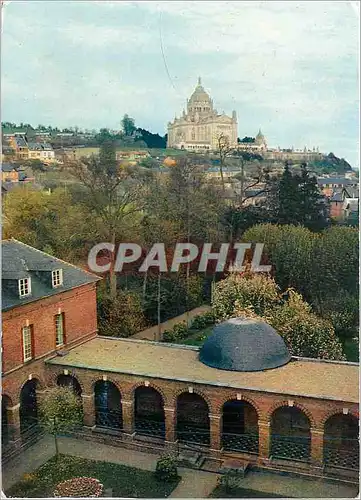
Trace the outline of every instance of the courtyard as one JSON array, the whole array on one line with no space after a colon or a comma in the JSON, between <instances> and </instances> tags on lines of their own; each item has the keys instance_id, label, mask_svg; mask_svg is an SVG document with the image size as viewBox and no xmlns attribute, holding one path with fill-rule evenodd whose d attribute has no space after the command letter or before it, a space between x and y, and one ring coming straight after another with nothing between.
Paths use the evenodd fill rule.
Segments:
<instances>
[{"instance_id":1,"label":"courtyard","mask_svg":"<svg viewBox=\"0 0 361 500\"><path fill-rule=\"evenodd\" d=\"M177 483L161 483L155 480L153 473L159 456L107 445L68 437L59 438L60 457L57 463L54 457L54 440L47 436L20 455L3 466L3 488L7 496L20 496L28 498L52 496L53 487L60 481L72 477L84 475L94 476L104 484L105 491L110 489L113 497L163 498L167 497L176 498L223 498L227 497L240 498L309 497L316 498L354 498L357 494L357 486L350 483L283 474L251 469L241 481L241 487L227 493L218 486L219 474L203 470L197 470L181 467L177 468L181 480ZM24 475L26 473L28 488L25 492L22 488Z\"/></svg>"}]
</instances>

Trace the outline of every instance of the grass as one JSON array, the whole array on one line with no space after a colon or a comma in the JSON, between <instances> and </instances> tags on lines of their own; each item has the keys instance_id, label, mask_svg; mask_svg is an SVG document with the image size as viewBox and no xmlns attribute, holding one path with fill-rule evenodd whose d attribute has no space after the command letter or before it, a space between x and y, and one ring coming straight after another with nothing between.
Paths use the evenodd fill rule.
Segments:
<instances>
[{"instance_id":1,"label":"grass","mask_svg":"<svg viewBox=\"0 0 361 500\"><path fill-rule=\"evenodd\" d=\"M242 488L235 488L227 491L223 486L217 486L210 495L210 498L283 498L282 495L273 494L271 493L248 489Z\"/></svg>"},{"instance_id":2,"label":"grass","mask_svg":"<svg viewBox=\"0 0 361 500\"><path fill-rule=\"evenodd\" d=\"M346 355L347 361L354 362L358 362L359 360L359 344L358 339L347 339L344 341L343 348L344 354Z\"/></svg>"},{"instance_id":3,"label":"grass","mask_svg":"<svg viewBox=\"0 0 361 500\"><path fill-rule=\"evenodd\" d=\"M8 489L5 493L8 497L43 498L52 497L55 487L59 482L76 477L84 476L97 478L104 486L104 489L112 488L113 497L162 498L168 497L180 480L170 483L163 482L156 480L153 471L146 471L113 463L89 460L67 455L60 455L57 461L54 457L44 464L32 474L28 475L29 477L27 481L21 481Z\"/></svg>"},{"instance_id":4,"label":"grass","mask_svg":"<svg viewBox=\"0 0 361 500\"><path fill-rule=\"evenodd\" d=\"M185 345L200 346L201 346L209 335L211 334L214 328L214 324L201 330L190 329L189 331L189 335L184 339L182 339L174 343Z\"/></svg>"}]
</instances>

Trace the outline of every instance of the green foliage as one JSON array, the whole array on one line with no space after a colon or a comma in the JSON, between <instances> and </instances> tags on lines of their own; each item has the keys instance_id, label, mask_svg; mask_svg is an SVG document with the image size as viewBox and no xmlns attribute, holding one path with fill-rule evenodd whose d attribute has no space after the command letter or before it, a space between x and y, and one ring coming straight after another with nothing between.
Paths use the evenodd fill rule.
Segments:
<instances>
[{"instance_id":1,"label":"green foliage","mask_svg":"<svg viewBox=\"0 0 361 500\"><path fill-rule=\"evenodd\" d=\"M188 330L187 326L185 322L183 322L175 324L171 330L165 330L163 333L162 338L164 342L173 342L181 340L187 337L188 331Z\"/></svg>"},{"instance_id":2,"label":"green foliage","mask_svg":"<svg viewBox=\"0 0 361 500\"><path fill-rule=\"evenodd\" d=\"M165 454L159 458L156 465L155 476L158 481L169 482L173 482L178 479L177 462L175 455L170 454Z\"/></svg>"},{"instance_id":3,"label":"green foliage","mask_svg":"<svg viewBox=\"0 0 361 500\"><path fill-rule=\"evenodd\" d=\"M135 123L134 119L128 116L130 115L127 114L126 113L121 121L121 124L124 135L130 137L133 135L136 130Z\"/></svg>"},{"instance_id":4,"label":"green foliage","mask_svg":"<svg viewBox=\"0 0 361 500\"><path fill-rule=\"evenodd\" d=\"M279 288L273 279L261 274L257 274L253 275L248 273L238 274L232 273L225 279L217 283L214 289L212 300L212 311L217 319L222 320L229 318L234 314L236 304L238 309L247 309L252 308L255 314L262 316L271 308L278 304L280 300Z\"/></svg>"},{"instance_id":5,"label":"green foliage","mask_svg":"<svg viewBox=\"0 0 361 500\"><path fill-rule=\"evenodd\" d=\"M100 288L98 294L97 307L98 305L99 331L100 335L119 337L128 337L146 328L147 324L144 314L140 296L137 292L125 290L117 290L117 294L115 298Z\"/></svg>"},{"instance_id":6,"label":"green foliage","mask_svg":"<svg viewBox=\"0 0 361 500\"><path fill-rule=\"evenodd\" d=\"M215 317L213 312L211 311L210 311L205 313L195 316L192 321L191 328L197 330L201 330L215 323Z\"/></svg>"},{"instance_id":7,"label":"green foliage","mask_svg":"<svg viewBox=\"0 0 361 500\"><path fill-rule=\"evenodd\" d=\"M218 480L218 487L224 491L224 492L229 493L237 489L241 486L244 475L236 470L234 470L230 469L220 476Z\"/></svg>"},{"instance_id":8,"label":"green foliage","mask_svg":"<svg viewBox=\"0 0 361 500\"><path fill-rule=\"evenodd\" d=\"M212 308L217 318L224 319L235 316L258 317L270 324L284 339L292 355L325 359L344 359L341 343L335 334L334 328L330 322L317 316L313 313L310 305L303 301L302 296L291 289L284 295L271 277L257 274L246 273L242 275L232 275L217 284L214 290Z\"/></svg>"},{"instance_id":9,"label":"green foliage","mask_svg":"<svg viewBox=\"0 0 361 500\"><path fill-rule=\"evenodd\" d=\"M55 436L62 432L70 431L82 423L82 409L81 402L71 389L64 387L54 387L47 392L44 398L40 401L39 406L40 419L43 426L49 433Z\"/></svg>"}]
</instances>

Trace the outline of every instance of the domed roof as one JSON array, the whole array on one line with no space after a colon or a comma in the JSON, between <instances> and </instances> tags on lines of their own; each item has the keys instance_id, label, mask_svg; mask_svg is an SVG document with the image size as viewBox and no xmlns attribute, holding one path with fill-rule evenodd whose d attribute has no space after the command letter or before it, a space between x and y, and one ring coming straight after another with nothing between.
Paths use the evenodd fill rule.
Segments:
<instances>
[{"instance_id":1,"label":"domed roof","mask_svg":"<svg viewBox=\"0 0 361 500\"><path fill-rule=\"evenodd\" d=\"M269 325L261 320L240 317L230 319L218 325L214 328L212 333L205 342L200 350L199 358L201 362L212 367L225 370L238 371L261 371L281 366L290 361L291 356L281 336Z\"/></svg>"},{"instance_id":2,"label":"domed roof","mask_svg":"<svg viewBox=\"0 0 361 500\"><path fill-rule=\"evenodd\" d=\"M196 87L193 93L190 98L190 101L195 102L203 102L207 101L210 102L210 97L205 90L201 84L201 78L199 77L197 86Z\"/></svg>"}]
</instances>

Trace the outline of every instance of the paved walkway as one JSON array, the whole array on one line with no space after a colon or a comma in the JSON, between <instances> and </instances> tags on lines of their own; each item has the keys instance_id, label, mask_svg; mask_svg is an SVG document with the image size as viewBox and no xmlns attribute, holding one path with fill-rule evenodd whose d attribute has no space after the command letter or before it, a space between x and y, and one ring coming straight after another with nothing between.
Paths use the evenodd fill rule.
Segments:
<instances>
[{"instance_id":1,"label":"paved walkway","mask_svg":"<svg viewBox=\"0 0 361 500\"><path fill-rule=\"evenodd\" d=\"M161 333L172 328L175 324L179 323L184 322L191 319L198 315L202 314L211 310L211 307L208 305L203 305L192 310L187 313L185 313L160 324L160 329ZM150 341L158 340L158 325L157 325L131 336L130 338L145 340L152 340Z\"/></svg>"},{"instance_id":2,"label":"paved walkway","mask_svg":"<svg viewBox=\"0 0 361 500\"><path fill-rule=\"evenodd\" d=\"M305 498L355 498L358 492L356 486L339 483L332 483L321 480L275 474L267 471L261 472L254 472L250 471L242 481L243 488L272 493L276 493L286 498L292 497ZM155 470L158 455L154 455L79 439L59 437L59 449L60 453L89 459L107 461L147 470ZM55 454L54 438L48 436L43 438L20 456L5 465L2 472L2 489L6 490L21 479L24 473L33 472ZM179 473L182 479L170 496L172 498L207 498L217 484L218 474L210 472L179 468Z\"/></svg>"}]
</instances>

